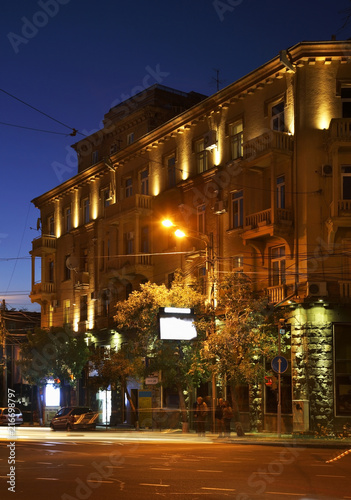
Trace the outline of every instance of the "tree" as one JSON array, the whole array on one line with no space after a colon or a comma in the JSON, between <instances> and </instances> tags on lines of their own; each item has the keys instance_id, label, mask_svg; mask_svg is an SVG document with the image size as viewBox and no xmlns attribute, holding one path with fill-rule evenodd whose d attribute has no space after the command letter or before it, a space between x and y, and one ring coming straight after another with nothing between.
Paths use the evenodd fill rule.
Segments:
<instances>
[{"instance_id":1,"label":"tree","mask_svg":"<svg viewBox=\"0 0 351 500\"><path fill-rule=\"evenodd\" d=\"M277 350L275 333L276 329L272 315L268 315L267 299L253 290L252 282L247 276L241 273L227 273L218 287L219 294L216 314L218 319L215 324L211 335L206 339L201 354L208 367L217 376L225 377L230 385L235 418L240 421L236 392L236 385L245 382L250 384L255 383L264 376L263 357L273 357Z\"/></svg>"},{"instance_id":2,"label":"tree","mask_svg":"<svg viewBox=\"0 0 351 500\"><path fill-rule=\"evenodd\" d=\"M127 381L128 377L142 375L144 366L141 357L135 356L135 352L130 352L131 347L133 350L133 343L122 345L121 349L117 350L95 350L91 355L89 360L91 364L91 368L96 371L97 375L90 378L90 385L99 390L107 390L110 385L112 390L122 389L125 392L134 414L136 414L136 409L127 388Z\"/></svg>"},{"instance_id":3,"label":"tree","mask_svg":"<svg viewBox=\"0 0 351 500\"><path fill-rule=\"evenodd\" d=\"M198 385L203 378L207 379L208 375L200 360L200 346L205 336L209 325L206 313L205 298L196 288L195 284L187 284L179 272L175 278L170 289L167 289L165 285L158 285L149 282L141 285L140 291L133 291L127 300L117 304L115 319L118 329L128 336L134 347L134 354L147 360L144 371L144 376L162 369L162 387L177 387L183 423L187 421L187 406L185 396L191 387ZM197 318L195 322L197 333L197 340L191 341L164 341L159 338L158 316L159 308L168 306L179 307L190 307L194 309Z\"/></svg>"},{"instance_id":4,"label":"tree","mask_svg":"<svg viewBox=\"0 0 351 500\"><path fill-rule=\"evenodd\" d=\"M80 377L83 369L89 357L89 351L87 347L83 336L77 334L71 330L59 328L52 328L48 330L38 328L27 334L27 342L22 345L20 353L20 360L18 364L21 368L23 376L30 384L38 386L38 408L40 423L42 424L42 415L39 389L46 385L47 381L54 379L61 388L65 388L64 383L68 381L73 386Z\"/></svg>"}]
</instances>

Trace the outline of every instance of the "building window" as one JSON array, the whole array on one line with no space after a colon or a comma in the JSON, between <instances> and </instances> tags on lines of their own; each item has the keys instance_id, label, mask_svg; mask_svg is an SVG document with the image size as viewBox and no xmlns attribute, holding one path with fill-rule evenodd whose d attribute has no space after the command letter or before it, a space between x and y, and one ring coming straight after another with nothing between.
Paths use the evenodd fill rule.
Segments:
<instances>
[{"instance_id":1,"label":"building window","mask_svg":"<svg viewBox=\"0 0 351 500\"><path fill-rule=\"evenodd\" d=\"M236 272L243 272L243 270L244 260L242 255L235 255L237 256L233 256L232 261L233 270Z\"/></svg>"},{"instance_id":2,"label":"building window","mask_svg":"<svg viewBox=\"0 0 351 500\"><path fill-rule=\"evenodd\" d=\"M342 176L342 199L345 200L351 200L351 166L344 166L341 168Z\"/></svg>"},{"instance_id":3,"label":"building window","mask_svg":"<svg viewBox=\"0 0 351 500\"><path fill-rule=\"evenodd\" d=\"M236 191L232 193L231 194L231 206L232 224L232 228L238 228L243 226L243 192L241 189L240 191Z\"/></svg>"},{"instance_id":4,"label":"building window","mask_svg":"<svg viewBox=\"0 0 351 500\"><path fill-rule=\"evenodd\" d=\"M230 143L231 151L231 158L232 160L240 158L243 156L243 123L241 119L229 126Z\"/></svg>"},{"instance_id":5,"label":"building window","mask_svg":"<svg viewBox=\"0 0 351 500\"><path fill-rule=\"evenodd\" d=\"M141 230L141 252L144 253L150 253L150 245L149 232L149 228L148 226L144 226Z\"/></svg>"},{"instance_id":6,"label":"building window","mask_svg":"<svg viewBox=\"0 0 351 500\"><path fill-rule=\"evenodd\" d=\"M351 337L350 333L351 325L342 325L334 324L334 338L335 360L334 368L335 390L335 400L336 404L335 413L338 416L351 416Z\"/></svg>"},{"instance_id":7,"label":"building window","mask_svg":"<svg viewBox=\"0 0 351 500\"><path fill-rule=\"evenodd\" d=\"M283 132L285 131L284 112L284 101L282 101L272 106L271 111L271 124L272 130Z\"/></svg>"},{"instance_id":8,"label":"building window","mask_svg":"<svg viewBox=\"0 0 351 500\"><path fill-rule=\"evenodd\" d=\"M197 162L196 168L197 166L197 173L201 173L205 172L208 168L208 152L204 147L204 139L202 139L195 142L196 164Z\"/></svg>"},{"instance_id":9,"label":"building window","mask_svg":"<svg viewBox=\"0 0 351 500\"><path fill-rule=\"evenodd\" d=\"M88 314L87 299L87 295L82 295L80 298L80 321L87 321Z\"/></svg>"},{"instance_id":10,"label":"building window","mask_svg":"<svg viewBox=\"0 0 351 500\"><path fill-rule=\"evenodd\" d=\"M70 301L71 300L67 299L63 301L63 323L67 325L68 324L70 323Z\"/></svg>"},{"instance_id":11,"label":"building window","mask_svg":"<svg viewBox=\"0 0 351 500\"><path fill-rule=\"evenodd\" d=\"M54 281L54 263L51 259L48 264L48 281L49 283L53 283Z\"/></svg>"},{"instance_id":12,"label":"building window","mask_svg":"<svg viewBox=\"0 0 351 500\"><path fill-rule=\"evenodd\" d=\"M84 272L88 272L88 250L87 248L83 248L82 251L81 256L82 254L81 265L81 271Z\"/></svg>"},{"instance_id":13,"label":"building window","mask_svg":"<svg viewBox=\"0 0 351 500\"><path fill-rule=\"evenodd\" d=\"M167 169L167 184L168 188L172 188L172 187L176 186L176 158L174 153L173 155L169 157L166 159Z\"/></svg>"},{"instance_id":14,"label":"building window","mask_svg":"<svg viewBox=\"0 0 351 500\"><path fill-rule=\"evenodd\" d=\"M127 136L127 145L129 145L133 143L134 141L134 132L130 133Z\"/></svg>"},{"instance_id":15,"label":"building window","mask_svg":"<svg viewBox=\"0 0 351 500\"><path fill-rule=\"evenodd\" d=\"M68 260L70 256L71 255L67 255L65 256L64 265L64 280L70 280L71 278L71 270L67 265Z\"/></svg>"},{"instance_id":16,"label":"building window","mask_svg":"<svg viewBox=\"0 0 351 500\"><path fill-rule=\"evenodd\" d=\"M141 178L141 194L144 195L148 195L149 193L149 169L147 168L142 171L140 176Z\"/></svg>"},{"instance_id":17,"label":"building window","mask_svg":"<svg viewBox=\"0 0 351 500\"><path fill-rule=\"evenodd\" d=\"M132 292L133 291L133 287L131 283L127 283L125 287L126 295L126 300L127 300L129 296Z\"/></svg>"},{"instance_id":18,"label":"building window","mask_svg":"<svg viewBox=\"0 0 351 500\"><path fill-rule=\"evenodd\" d=\"M116 143L115 143L111 145L110 150L110 155L111 155L117 152L118 151L118 147Z\"/></svg>"},{"instance_id":19,"label":"building window","mask_svg":"<svg viewBox=\"0 0 351 500\"><path fill-rule=\"evenodd\" d=\"M131 197L133 194L132 183L132 179L133 178L129 177L125 180L125 198Z\"/></svg>"},{"instance_id":20,"label":"building window","mask_svg":"<svg viewBox=\"0 0 351 500\"><path fill-rule=\"evenodd\" d=\"M99 160L99 151L93 151L92 154L92 164L96 164Z\"/></svg>"},{"instance_id":21,"label":"building window","mask_svg":"<svg viewBox=\"0 0 351 500\"><path fill-rule=\"evenodd\" d=\"M101 193L101 197L103 205L103 207L105 207L109 206L111 201L110 188L108 187L106 188L104 188Z\"/></svg>"},{"instance_id":22,"label":"building window","mask_svg":"<svg viewBox=\"0 0 351 500\"><path fill-rule=\"evenodd\" d=\"M167 274L167 288L170 289L175 278L175 274L174 272Z\"/></svg>"},{"instance_id":23,"label":"building window","mask_svg":"<svg viewBox=\"0 0 351 500\"><path fill-rule=\"evenodd\" d=\"M126 232L124 235L125 245L125 253L126 255L130 255L134 253L134 234L131 230L130 232Z\"/></svg>"},{"instance_id":24,"label":"building window","mask_svg":"<svg viewBox=\"0 0 351 500\"><path fill-rule=\"evenodd\" d=\"M54 221L54 216L52 215L48 217L48 234L54 236L55 232Z\"/></svg>"},{"instance_id":25,"label":"building window","mask_svg":"<svg viewBox=\"0 0 351 500\"><path fill-rule=\"evenodd\" d=\"M197 229L199 233L205 234L205 204L204 204L197 207Z\"/></svg>"},{"instance_id":26,"label":"building window","mask_svg":"<svg viewBox=\"0 0 351 500\"><path fill-rule=\"evenodd\" d=\"M351 118L351 86L349 86L341 88L341 92L342 112L342 117L345 118Z\"/></svg>"},{"instance_id":27,"label":"building window","mask_svg":"<svg viewBox=\"0 0 351 500\"><path fill-rule=\"evenodd\" d=\"M283 175L278 177L277 178L277 208L285 209L285 176Z\"/></svg>"},{"instance_id":28,"label":"building window","mask_svg":"<svg viewBox=\"0 0 351 500\"><path fill-rule=\"evenodd\" d=\"M83 224L85 224L89 222L90 220L90 207L89 198L86 198L82 200L83 210Z\"/></svg>"},{"instance_id":29,"label":"building window","mask_svg":"<svg viewBox=\"0 0 351 500\"><path fill-rule=\"evenodd\" d=\"M277 286L285 284L286 280L286 263L285 248L286 247L282 246L271 248L271 286Z\"/></svg>"},{"instance_id":30,"label":"building window","mask_svg":"<svg viewBox=\"0 0 351 500\"><path fill-rule=\"evenodd\" d=\"M71 219L72 221L71 207L67 207L65 210L65 228L66 232L70 232L71 228Z\"/></svg>"}]
</instances>

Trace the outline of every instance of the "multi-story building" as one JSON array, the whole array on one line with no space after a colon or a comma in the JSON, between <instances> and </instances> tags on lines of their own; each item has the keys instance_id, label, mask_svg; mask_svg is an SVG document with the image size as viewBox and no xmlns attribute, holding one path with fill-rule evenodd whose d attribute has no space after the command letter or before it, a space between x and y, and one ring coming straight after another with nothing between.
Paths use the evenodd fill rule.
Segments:
<instances>
[{"instance_id":1,"label":"multi-story building","mask_svg":"<svg viewBox=\"0 0 351 500\"><path fill-rule=\"evenodd\" d=\"M119 335L113 335L113 305L146 280L168 283L177 267L216 279L223 273L234 270L248 274L257 288L267 294L271 305L282 312L292 333L286 335L290 345L289 368L282 376L283 429L306 430L331 423L339 430L351 416L351 280L349 259L351 244L351 41L301 42L209 98L192 93L186 94L155 85L106 113L103 129L73 146L78 154L79 165L77 175L32 201L41 213L42 235L32 242L33 275L31 299L42 304L42 326L71 324L75 330L99 337L101 343L115 344ZM259 397L264 429L276 429L276 395L263 385ZM180 244L159 223L165 216L192 231L189 238ZM36 284L35 259L41 259L41 281ZM250 393L245 397L243 388L242 410L250 411ZM205 253L212 264L211 274L205 271Z\"/></svg>"}]
</instances>

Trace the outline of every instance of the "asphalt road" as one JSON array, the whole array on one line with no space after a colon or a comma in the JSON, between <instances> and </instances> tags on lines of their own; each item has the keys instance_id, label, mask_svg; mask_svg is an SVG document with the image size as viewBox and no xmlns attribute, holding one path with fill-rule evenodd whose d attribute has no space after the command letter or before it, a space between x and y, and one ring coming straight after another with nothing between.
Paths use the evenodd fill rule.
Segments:
<instances>
[{"instance_id":1,"label":"asphalt road","mask_svg":"<svg viewBox=\"0 0 351 500\"><path fill-rule=\"evenodd\" d=\"M143 440L139 438L131 439L100 433L69 433L60 432L50 434L51 439L32 441L25 439L13 441L2 439L0 443L0 499L53 500L97 500L101 499L146 500L158 497L169 499L223 499L228 498L236 500L265 499L333 500L342 499L351 499L350 477L351 467L351 452L328 464L327 461L341 454L341 450L305 448L295 447L288 443L284 446L271 446L232 444L204 439L178 439L163 441ZM12 476L15 482L15 493L8 490L7 480L11 465L7 462L15 460L15 472Z\"/></svg>"}]
</instances>

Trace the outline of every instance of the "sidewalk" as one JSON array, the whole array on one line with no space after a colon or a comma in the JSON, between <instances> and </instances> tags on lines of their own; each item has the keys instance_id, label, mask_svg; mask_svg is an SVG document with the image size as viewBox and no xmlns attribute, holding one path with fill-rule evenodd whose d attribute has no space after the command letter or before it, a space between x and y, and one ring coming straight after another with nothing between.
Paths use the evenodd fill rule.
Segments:
<instances>
[{"instance_id":1,"label":"sidewalk","mask_svg":"<svg viewBox=\"0 0 351 500\"><path fill-rule=\"evenodd\" d=\"M314 448L330 448L347 450L351 448L351 437L344 438L309 436L303 435L281 434L280 438L276 433L258 433L248 432L242 437L238 437L235 432L232 432L229 438L219 438L217 434L209 432L203 437L198 436L195 432L184 433L179 429L147 430L122 429L98 427L97 430L103 432L118 432L135 440L139 436L143 439L165 439L173 441L180 440L198 442L210 441L215 443L242 444L277 446L309 447Z\"/></svg>"}]
</instances>

